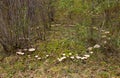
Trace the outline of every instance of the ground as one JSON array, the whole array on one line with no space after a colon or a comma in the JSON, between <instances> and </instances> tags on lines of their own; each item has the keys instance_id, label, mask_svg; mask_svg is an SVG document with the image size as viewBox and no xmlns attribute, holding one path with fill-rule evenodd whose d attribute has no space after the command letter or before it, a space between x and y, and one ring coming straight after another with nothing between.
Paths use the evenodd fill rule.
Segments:
<instances>
[{"instance_id":1,"label":"ground","mask_svg":"<svg viewBox=\"0 0 120 78\"><path fill-rule=\"evenodd\" d=\"M67 41L69 42L65 41L68 40L68 36L73 39L72 37L75 33L74 28L70 27L69 27L58 27L51 29L55 31L49 32L49 34L54 33L54 35L51 35L49 38L51 39L46 42L44 41L38 41L38 43L36 45L38 46L37 51L32 53L33 54L18 55L12 55L5 57L4 57L4 56L1 51L0 60L0 78L120 78L120 59L115 57L116 56L107 57L103 54L101 50L96 50L99 52L92 54L90 58L86 60L80 60L72 59L68 58L62 61L61 62L56 59L62 55L62 53L66 53L71 52L72 54L79 53L78 51L81 50L85 50L84 46L85 44L81 42L80 43L80 50L77 45L73 47L74 43L71 43L71 41ZM41 59L39 59L35 57L37 55L41 57ZM80 32L83 33L85 33L85 31ZM71 47L68 47L68 43L69 45ZM73 49L76 48L78 49L78 50ZM46 55L49 55L47 58ZM81 28L84 29L84 28L85 27ZM5 58L3 59L2 59L3 57ZM76 34L79 35L81 34ZM67 28L67 30L65 29ZM72 35L70 35L71 33ZM82 40L84 40L83 38ZM76 52L73 52L74 51Z\"/></svg>"}]
</instances>

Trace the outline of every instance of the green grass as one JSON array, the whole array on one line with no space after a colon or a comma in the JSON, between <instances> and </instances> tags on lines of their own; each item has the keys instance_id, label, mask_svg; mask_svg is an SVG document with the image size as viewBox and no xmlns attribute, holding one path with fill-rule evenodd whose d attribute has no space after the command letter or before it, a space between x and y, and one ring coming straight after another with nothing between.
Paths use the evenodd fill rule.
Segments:
<instances>
[{"instance_id":1,"label":"green grass","mask_svg":"<svg viewBox=\"0 0 120 78\"><path fill-rule=\"evenodd\" d=\"M4 58L0 63L0 77L3 78L120 78L120 66L119 62L120 60L114 56L112 56L108 59L103 53L102 50L93 50L96 52L90 58L84 61L78 60L73 60L69 58L66 59L61 62L58 61L57 58L62 56L63 53L65 53L68 57L70 52L71 53L74 54L72 55L79 54L81 55L86 54L87 47L90 45L86 42L87 35L88 35L86 31L87 31L87 27L86 29L83 25L82 28L82 30L80 30L81 28L76 31L75 32L76 28L74 27L54 27L53 26L52 31L48 32L50 33L49 40L48 40L45 42L41 41L36 44L38 47L37 51L29 55L25 54L24 56L12 55ZM35 59L35 55L37 55L43 59L39 60L36 57ZM0 59L5 56L2 53L0 56ZM46 55L49 55L49 57L46 57ZM58 31L53 31L53 30L57 30ZM81 37L76 37L79 36Z\"/></svg>"}]
</instances>

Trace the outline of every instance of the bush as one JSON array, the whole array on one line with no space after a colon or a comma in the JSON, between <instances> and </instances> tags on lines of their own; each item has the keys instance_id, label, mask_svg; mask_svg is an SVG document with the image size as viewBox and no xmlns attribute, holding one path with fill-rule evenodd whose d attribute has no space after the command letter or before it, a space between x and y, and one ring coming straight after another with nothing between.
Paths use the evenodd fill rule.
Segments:
<instances>
[{"instance_id":1,"label":"bush","mask_svg":"<svg viewBox=\"0 0 120 78\"><path fill-rule=\"evenodd\" d=\"M49 18L50 20L48 13L49 13L48 6L49 8L47 1L31 0L1 0L0 3L1 8L0 9L0 43L6 52L14 52L14 50L22 48L26 48L33 47L32 45L34 42L34 41L38 39L45 40L45 36L47 29L49 26Z\"/></svg>"}]
</instances>

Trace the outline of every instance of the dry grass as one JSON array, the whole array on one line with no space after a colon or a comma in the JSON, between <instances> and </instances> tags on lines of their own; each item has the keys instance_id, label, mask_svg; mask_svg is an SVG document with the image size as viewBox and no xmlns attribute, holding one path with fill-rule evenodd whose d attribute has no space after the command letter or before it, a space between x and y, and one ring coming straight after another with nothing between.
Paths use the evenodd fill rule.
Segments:
<instances>
[{"instance_id":1,"label":"dry grass","mask_svg":"<svg viewBox=\"0 0 120 78\"><path fill-rule=\"evenodd\" d=\"M111 58L110 62L108 59L107 61L109 62L106 62L102 60L100 62L100 59L96 57L95 56L84 62L76 62L69 60L69 59L59 63L54 60L50 58L39 61L34 59L34 58L29 59L24 57L20 57L17 61L18 62L14 61L11 60L15 57L14 56L10 56L6 58L5 58L3 62L0 65L0 77L3 78L119 78L120 76L120 67L119 63L113 63L115 62L115 58L113 61ZM13 62L11 65L11 61Z\"/></svg>"}]
</instances>

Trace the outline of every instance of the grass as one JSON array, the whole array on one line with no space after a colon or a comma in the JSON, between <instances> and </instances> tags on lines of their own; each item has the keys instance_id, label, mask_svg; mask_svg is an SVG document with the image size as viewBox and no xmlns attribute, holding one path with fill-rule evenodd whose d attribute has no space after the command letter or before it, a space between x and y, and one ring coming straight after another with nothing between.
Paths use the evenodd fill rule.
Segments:
<instances>
[{"instance_id":1,"label":"grass","mask_svg":"<svg viewBox=\"0 0 120 78\"><path fill-rule=\"evenodd\" d=\"M98 59L99 59L94 56L90 58L91 59L85 61L85 63L83 62L78 62L72 61L69 59L68 59L63 62L56 62L51 58L46 59L42 60L37 60L33 57L31 57L31 59L24 56L22 57L20 57L19 60L15 61L13 62L15 63L9 64L12 62L6 63L8 62L5 62L6 60L8 61L8 59L6 59L4 61L0 66L0 76L3 78L31 78L29 77L38 78L91 78L89 77L98 78L118 78L120 77L119 73L120 75L120 67L119 63L113 64L115 63L108 63L111 61L107 62L98 60L100 61L95 60ZM12 56L7 57L10 58L14 56Z\"/></svg>"},{"instance_id":2,"label":"grass","mask_svg":"<svg viewBox=\"0 0 120 78\"><path fill-rule=\"evenodd\" d=\"M31 54L30 55L26 54L23 56L17 55L13 55L5 57L0 63L0 78L120 78L120 63L119 65L120 60L114 56L107 58L102 51L103 50L95 50L95 53L88 59L84 61L80 60L73 60L69 58L66 59L61 62L58 61L57 58L62 56L62 55L64 52L67 56L70 52L74 55L77 54L84 55L82 54L86 54L87 49L86 48L90 45L86 42L87 32L86 34L87 28L82 27L82 31L79 29L76 32L74 27L53 27L49 34L51 34L46 42L40 41L36 44L38 47L37 51ZM37 55L43 59L37 59L35 56ZM5 56L2 53L0 56L0 59ZM49 57L45 56L48 55L49 55ZM79 34L76 34L77 33ZM79 36L81 37L78 37Z\"/></svg>"}]
</instances>

